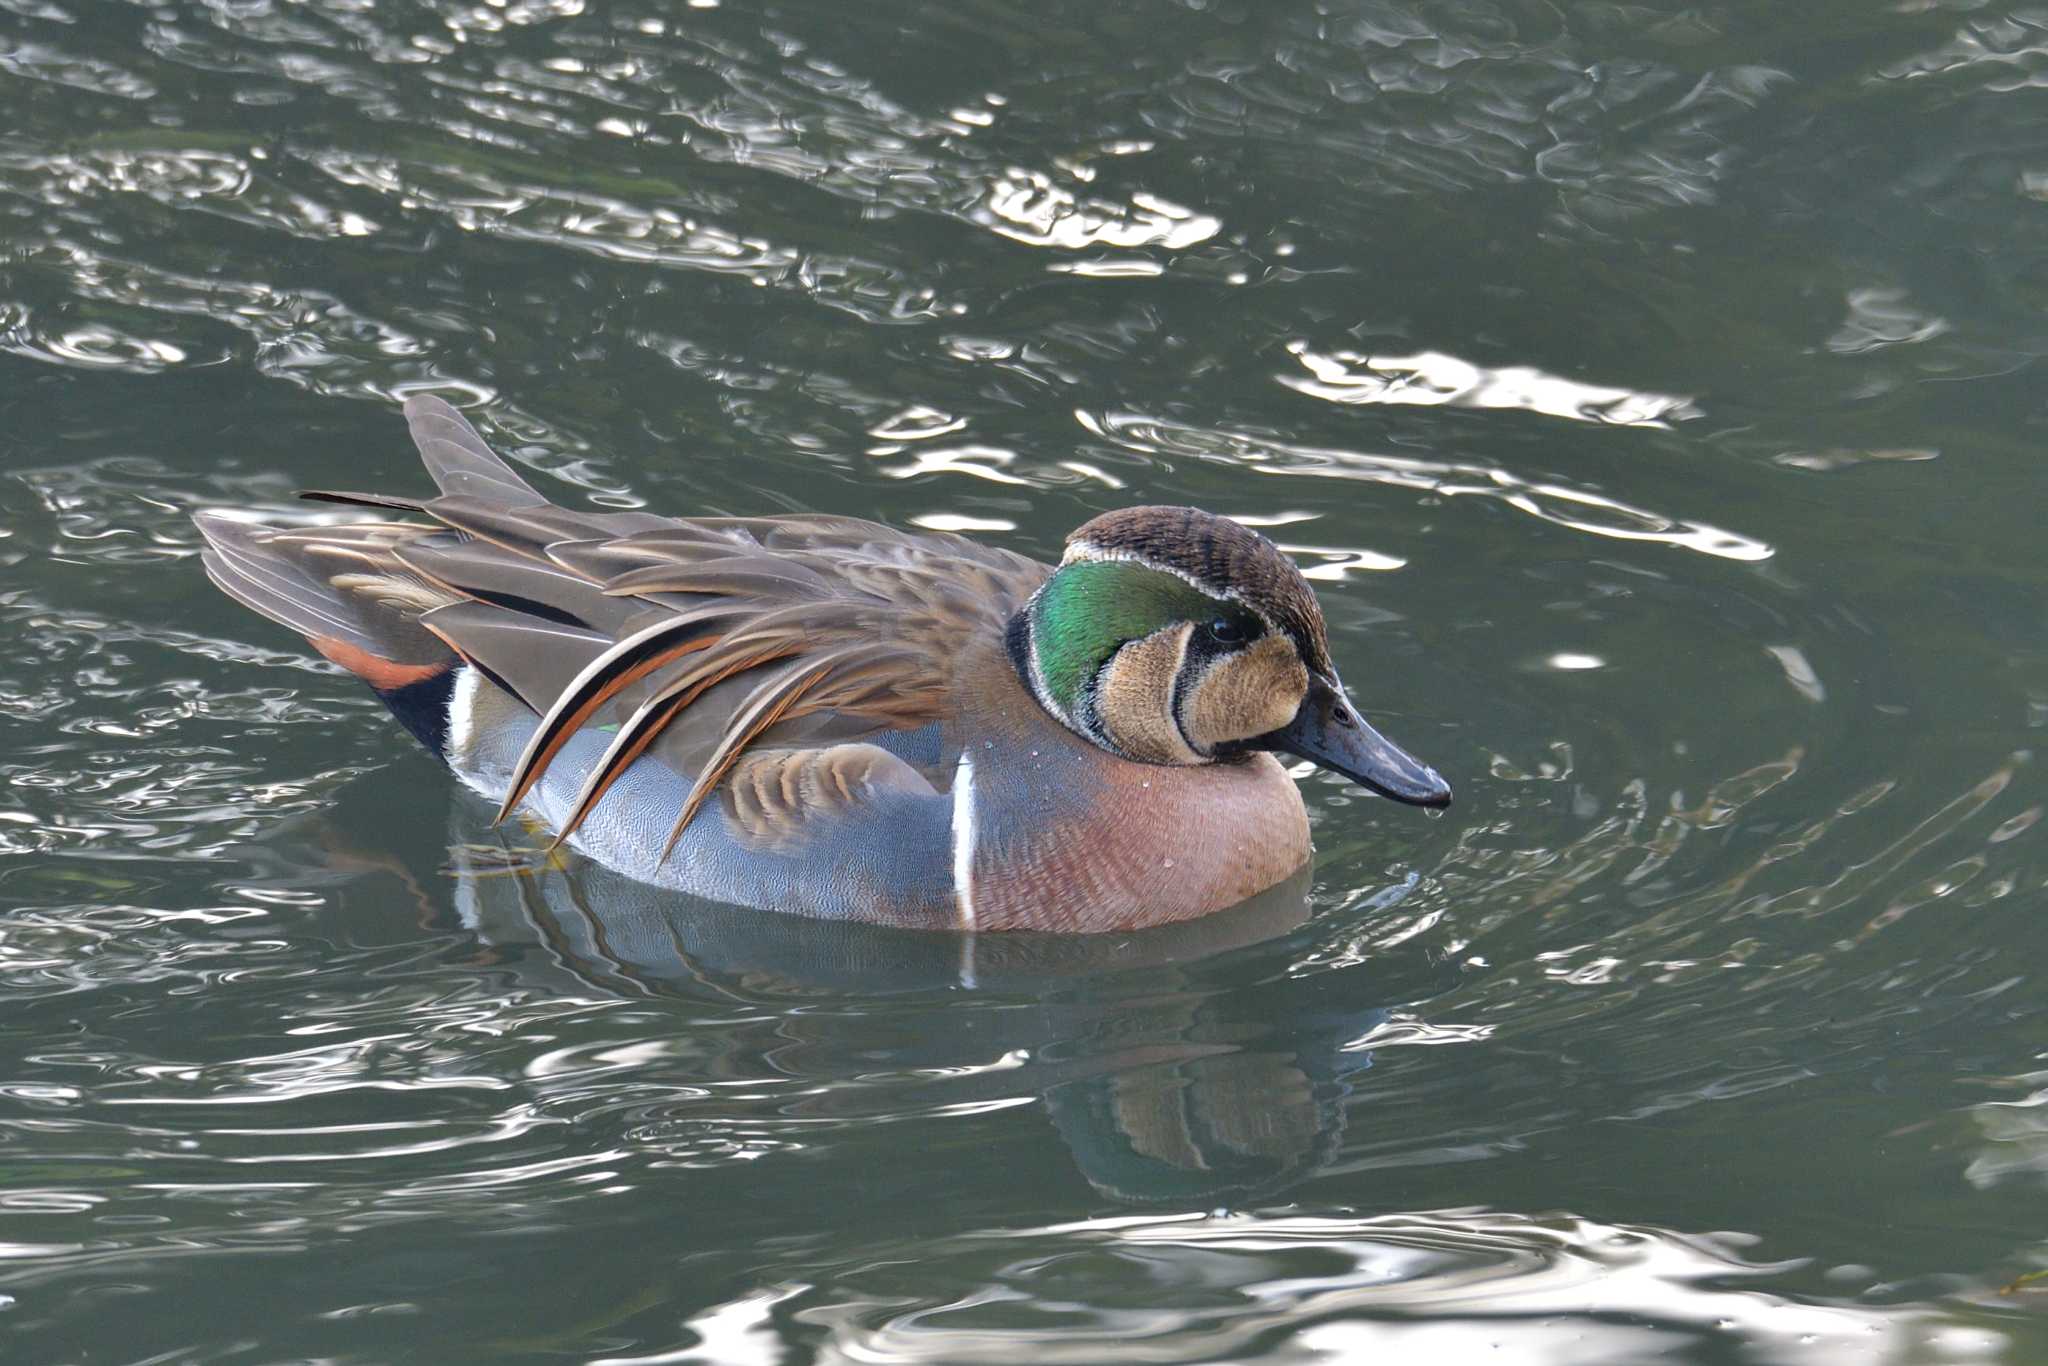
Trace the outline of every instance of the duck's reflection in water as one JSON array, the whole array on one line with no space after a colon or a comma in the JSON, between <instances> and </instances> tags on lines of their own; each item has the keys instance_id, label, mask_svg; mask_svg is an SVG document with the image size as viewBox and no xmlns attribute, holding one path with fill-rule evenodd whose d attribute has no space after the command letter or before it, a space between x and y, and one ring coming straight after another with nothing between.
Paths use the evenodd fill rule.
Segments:
<instances>
[{"instance_id":1,"label":"duck's reflection in water","mask_svg":"<svg viewBox=\"0 0 2048 1366\"><path fill-rule=\"evenodd\" d=\"M892 1011L880 1064L894 1080L912 1075L933 1089L926 1102L958 1107L1038 1094L1083 1175L1102 1193L1121 1199L1226 1202L1283 1188L1329 1160L1342 1130L1343 1073L1366 1060L1338 1050L1384 1018L1383 1010L1355 1011L1326 1029L1298 1035L1265 1017L1279 983L1225 990L1200 969L1226 955L1283 938L1308 920L1306 872L1234 910L1188 923L1119 935L947 934L818 921L678 898L593 865L507 874L458 847L458 902L471 928L495 943L538 942L586 984L617 992L776 998L797 1006L936 996L913 1019ZM831 1082L861 1024L829 1008L789 1012L777 1030L790 1044L775 1050L774 1064ZM795 1107L819 1115L840 1112L845 1098L830 1090ZM989 1009L950 995L963 990L989 998Z\"/></svg>"},{"instance_id":2,"label":"duck's reflection in water","mask_svg":"<svg viewBox=\"0 0 2048 1366\"><path fill-rule=\"evenodd\" d=\"M685 1121L717 1123L718 1097L730 1098L743 1125L775 1127L993 1110L1041 1101L1080 1172L1101 1194L1125 1201L1227 1205L1276 1194L1326 1164L1342 1136L1347 1078L1370 1064L1370 1053L1345 1049L1388 1019L1387 1009L1358 1001L1358 972L1294 972L1313 949L1307 871L1236 908L1195 921L1118 935L945 934L827 922L687 899L580 861L568 866L539 859L520 832L491 830L476 803L460 798L444 855L458 917L524 985L553 993L715 1007L714 1018L648 1026L656 1044L687 1028L687 1051L662 1057L663 1079L713 1087ZM319 856L329 872L364 866L368 831L350 838L348 803L320 819ZM448 898L411 858L400 875L445 917Z\"/></svg>"}]
</instances>

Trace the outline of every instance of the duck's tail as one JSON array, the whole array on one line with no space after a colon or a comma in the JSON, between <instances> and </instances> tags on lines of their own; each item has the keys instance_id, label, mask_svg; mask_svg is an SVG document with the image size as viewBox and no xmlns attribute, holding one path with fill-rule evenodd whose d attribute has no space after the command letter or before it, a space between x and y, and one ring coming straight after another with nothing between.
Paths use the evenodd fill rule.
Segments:
<instances>
[{"instance_id":1,"label":"duck's tail","mask_svg":"<svg viewBox=\"0 0 2048 1366\"><path fill-rule=\"evenodd\" d=\"M262 615L304 635L322 655L360 677L381 695L403 723L438 755L445 752L449 699L460 658L442 639L419 622L422 615L463 598L401 562L399 548L446 529L436 523L383 522L341 526L275 528L219 512L201 512L193 519L208 542L201 557L210 579L229 596ZM545 500L494 454L457 410L440 399L423 397L409 400L404 411L423 460L444 495L464 495L497 504L542 504ZM399 512L419 509L415 500L389 499L379 504Z\"/></svg>"},{"instance_id":2,"label":"duck's tail","mask_svg":"<svg viewBox=\"0 0 2048 1366\"><path fill-rule=\"evenodd\" d=\"M391 553L395 546L433 532L428 528L392 523L303 528L274 528L220 513L201 512L193 519L208 542L200 557L208 575L221 590L250 609L305 636L318 653L362 678L388 703L401 721L439 756L445 749L448 701L459 659L446 644L418 623L421 614L452 601L454 596L402 566Z\"/></svg>"}]
</instances>

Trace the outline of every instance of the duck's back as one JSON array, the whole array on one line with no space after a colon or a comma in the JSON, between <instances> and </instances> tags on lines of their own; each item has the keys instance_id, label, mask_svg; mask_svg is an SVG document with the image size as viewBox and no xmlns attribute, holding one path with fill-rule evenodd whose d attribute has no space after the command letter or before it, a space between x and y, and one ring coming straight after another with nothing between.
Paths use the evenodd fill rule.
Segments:
<instances>
[{"instance_id":1,"label":"duck's back","mask_svg":"<svg viewBox=\"0 0 2048 1366\"><path fill-rule=\"evenodd\" d=\"M304 634L318 651L367 680L414 733L478 791L571 837L602 862L647 881L721 899L827 916L916 924L957 924L952 787L960 756L956 678L960 660L999 642L1009 617L1050 571L1036 561L949 535L920 535L843 517L675 520L642 513L585 513L554 507L497 458L451 406L426 397L407 403L407 419L440 495L423 499L354 494L317 496L411 515L417 520L283 530L202 514L209 576L239 602Z\"/></svg>"}]
</instances>

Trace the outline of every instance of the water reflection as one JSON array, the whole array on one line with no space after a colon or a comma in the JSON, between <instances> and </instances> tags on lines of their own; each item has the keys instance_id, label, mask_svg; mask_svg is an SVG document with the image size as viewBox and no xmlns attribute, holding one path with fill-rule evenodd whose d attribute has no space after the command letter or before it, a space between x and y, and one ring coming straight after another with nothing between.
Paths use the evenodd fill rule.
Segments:
<instances>
[{"instance_id":1,"label":"water reflection","mask_svg":"<svg viewBox=\"0 0 2048 1366\"><path fill-rule=\"evenodd\" d=\"M458 800L450 867L456 910L465 926L516 970L526 989L558 997L733 1002L776 1013L774 1050L761 1056L751 1032L734 1033L725 1059L694 1050L666 1066L684 1092L770 1071L781 1099L764 1133L756 1122L696 1105L674 1129L681 1147L661 1138L662 1124L643 1127L639 1141L679 1158L713 1131L755 1131L754 1154L781 1148L818 1123L881 1122L1041 1102L1078 1169L1100 1193L1124 1201L1225 1205L1278 1194L1329 1160L1342 1138L1348 1079L1372 1065L1375 1048L1442 1041L1414 1016L1336 989L1336 983L1287 976L1291 940L1310 920L1307 872L1234 910L1190 923L1125 935L960 935L824 922L683 899L580 861L570 866L537 861L533 849L484 826L472 802ZM867 1013L899 997L918 1007L963 991L989 1004L949 1003L956 1030L849 1056L846 1012ZM274 880L303 887L359 868L346 803L340 813L311 820L270 847L307 866L278 866ZM588 1085L596 1059L580 1055L527 1066L528 1078ZM379 801L366 781L345 797L373 810ZM631 1056L642 1065L666 1056L652 1041ZM428 916L435 893L406 873ZM1227 986L1250 968L1264 984ZM317 1073L330 1065L313 1055L294 1055Z\"/></svg>"}]
</instances>

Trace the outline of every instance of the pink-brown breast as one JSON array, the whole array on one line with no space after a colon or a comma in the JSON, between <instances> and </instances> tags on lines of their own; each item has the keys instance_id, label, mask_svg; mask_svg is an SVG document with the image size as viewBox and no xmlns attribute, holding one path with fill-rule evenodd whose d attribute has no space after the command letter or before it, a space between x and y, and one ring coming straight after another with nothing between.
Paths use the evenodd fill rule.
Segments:
<instances>
[{"instance_id":1,"label":"pink-brown breast","mask_svg":"<svg viewBox=\"0 0 2048 1366\"><path fill-rule=\"evenodd\" d=\"M974 928L1091 931L1128 929L1188 919L1237 904L1302 868L1311 851L1308 823L1299 791L1280 763L1267 753L1201 767L1141 764L1113 756L1062 727L1031 698L1000 649L971 652L956 675L960 733L973 768L975 832L968 876Z\"/></svg>"}]
</instances>

